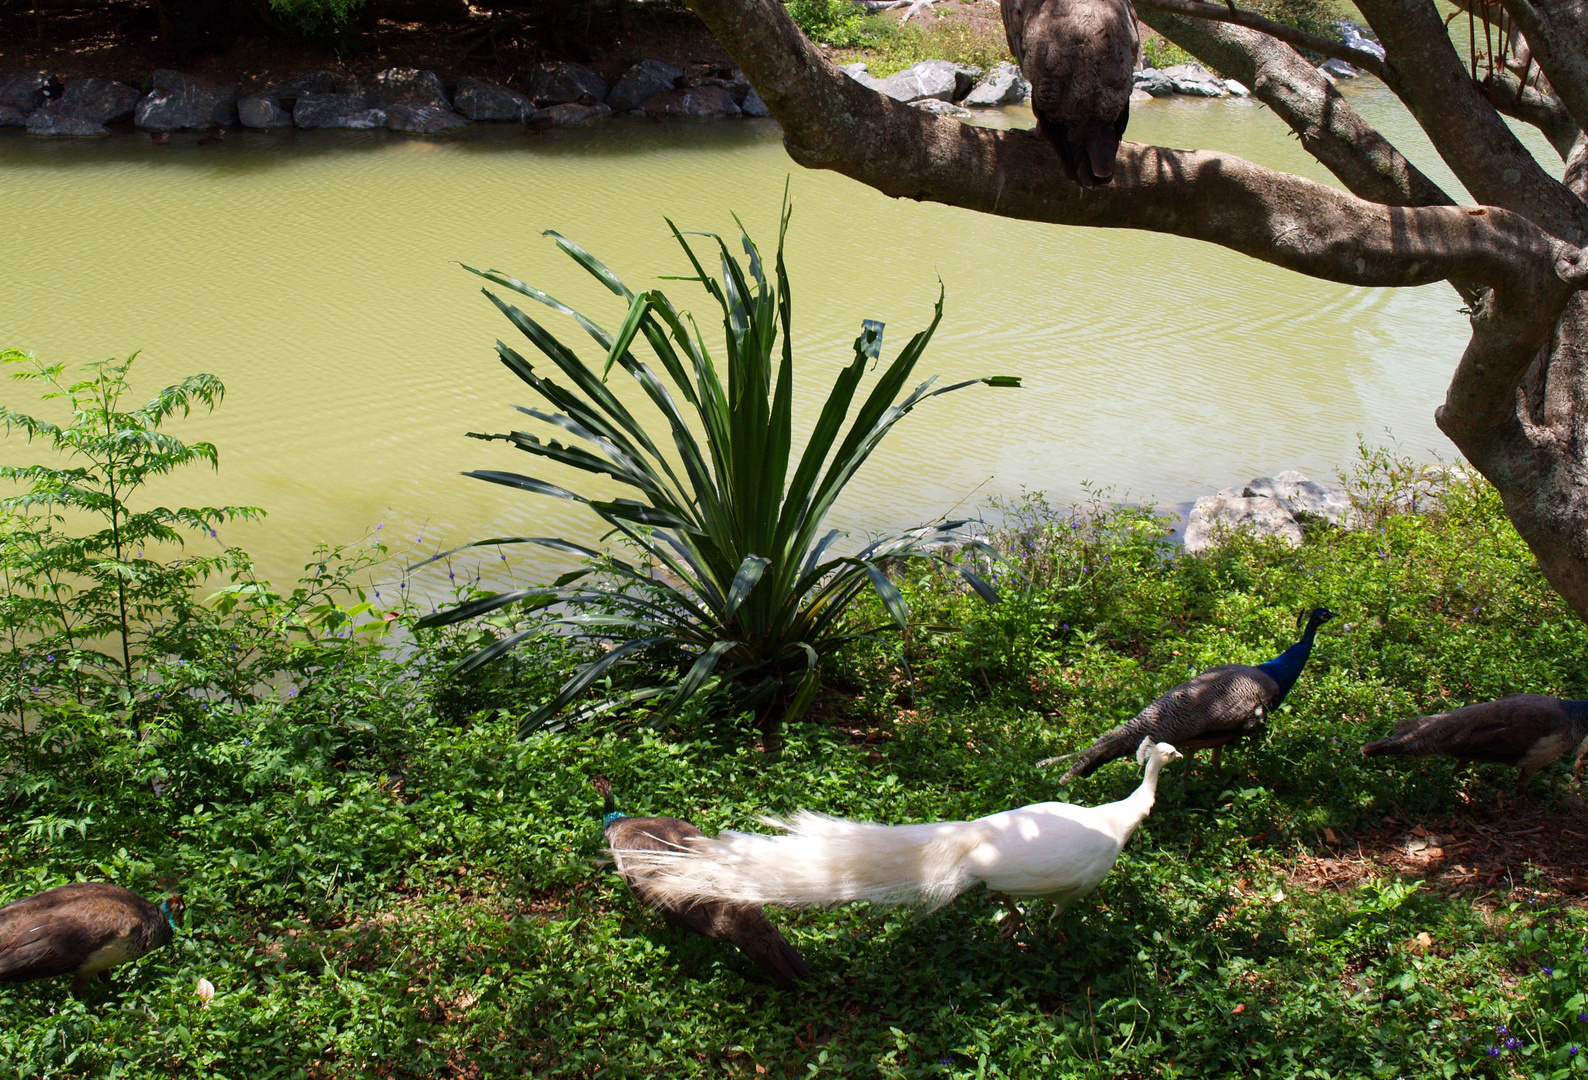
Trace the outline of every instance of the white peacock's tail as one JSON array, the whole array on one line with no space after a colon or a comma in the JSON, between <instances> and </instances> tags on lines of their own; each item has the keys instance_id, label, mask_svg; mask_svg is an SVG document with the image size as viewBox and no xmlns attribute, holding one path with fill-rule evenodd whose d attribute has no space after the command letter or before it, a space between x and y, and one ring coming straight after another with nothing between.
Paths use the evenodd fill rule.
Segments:
<instances>
[{"instance_id":1,"label":"white peacock's tail","mask_svg":"<svg viewBox=\"0 0 1588 1080\"><path fill-rule=\"evenodd\" d=\"M714 838L697 838L687 850L668 852L614 848L612 853L628 870L646 873L646 886L660 902L681 903L697 899L789 906L824 906L860 901L888 904L920 903L931 909L945 904L975 880L965 868L966 855L987 838L985 827L969 821L896 826L859 822L802 811L785 820L764 818L764 823L787 831L783 836L726 832Z\"/></svg>"}]
</instances>

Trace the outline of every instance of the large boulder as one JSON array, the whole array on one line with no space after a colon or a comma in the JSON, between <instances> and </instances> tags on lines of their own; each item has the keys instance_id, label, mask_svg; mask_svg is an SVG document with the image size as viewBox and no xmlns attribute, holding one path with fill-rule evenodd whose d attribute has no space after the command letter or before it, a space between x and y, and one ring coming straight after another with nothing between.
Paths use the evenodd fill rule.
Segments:
<instances>
[{"instance_id":1,"label":"large boulder","mask_svg":"<svg viewBox=\"0 0 1588 1080\"><path fill-rule=\"evenodd\" d=\"M612 110L606 104L586 105L570 102L537 110L530 124L537 128L580 126L612 115Z\"/></svg>"},{"instance_id":2,"label":"large boulder","mask_svg":"<svg viewBox=\"0 0 1588 1080\"><path fill-rule=\"evenodd\" d=\"M771 116L770 110L752 86L739 106L742 115L746 117L759 118Z\"/></svg>"},{"instance_id":3,"label":"large boulder","mask_svg":"<svg viewBox=\"0 0 1588 1080\"><path fill-rule=\"evenodd\" d=\"M973 116L970 110L961 105L934 98L926 98L911 103L913 107L938 115L962 119Z\"/></svg>"},{"instance_id":4,"label":"large boulder","mask_svg":"<svg viewBox=\"0 0 1588 1080\"><path fill-rule=\"evenodd\" d=\"M289 110L298 97L304 93L335 94L359 93L361 88L357 80L326 70L314 72L299 73L268 89L265 93L281 102Z\"/></svg>"},{"instance_id":5,"label":"large boulder","mask_svg":"<svg viewBox=\"0 0 1588 1080\"><path fill-rule=\"evenodd\" d=\"M716 85L702 85L683 89L670 90L652 96L645 102L644 113L653 118L687 117L700 118L730 117L740 115L740 110L728 88Z\"/></svg>"},{"instance_id":6,"label":"large boulder","mask_svg":"<svg viewBox=\"0 0 1588 1080\"><path fill-rule=\"evenodd\" d=\"M46 108L37 110L28 115L26 125L27 135L39 137L93 137L110 135L109 130L99 122L92 119L67 115Z\"/></svg>"},{"instance_id":7,"label":"large boulder","mask_svg":"<svg viewBox=\"0 0 1588 1080\"><path fill-rule=\"evenodd\" d=\"M396 131L427 135L440 134L471 125L471 120L448 109L433 106L417 107L399 104L390 104L385 109L388 127Z\"/></svg>"},{"instance_id":8,"label":"large boulder","mask_svg":"<svg viewBox=\"0 0 1588 1080\"><path fill-rule=\"evenodd\" d=\"M1297 471L1289 470L1272 477L1258 477L1249 482L1242 491L1243 496L1277 498L1300 521L1318 521L1349 528L1355 526L1356 516L1347 493L1339 489L1330 489Z\"/></svg>"},{"instance_id":9,"label":"large boulder","mask_svg":"<svg viewBox=\"0 0 1588 1080\"><path fill-rule=\"evenodd\" d=\"M616 113L628 112L642 108L647 100L658 94L674 89L683 73L680 69L657 60L645 59L628 69L612 87L605 101Z\"/></svg>"},{"instance_id":10,"label":"large boulder","mask_svg":"<svg viewBox=\"0 0 1588 1080\"><path fill-rule=\"evenodd\" d=\"M267 130L293 126L294 121L291 112L284 108L279 98L267 93L259 93L247 95L239 99L237 105L239 121L243 127L259 130Z\"/></svg>"},{"instance_id":11,"label":"large boulder","mask_svg":"<svg viewBox=\"0 0 1588 1080\"><path fill-rule=\"evenodd\" d=\"M135 111L134 121L139 127L157 131L167 131L228 126L236 122L236 103L239 91L235 84L223 86L167 69L159 69L154 72L152 79L154 89L139 102Z\"/></svg>"},{"instance_id":12,"label":"large boulder","mask_svg":"<svg viewBox=\"0 0 1588 1080\"><path fill-rule=\"evenodd\" d=\"M1192 96L1213 97L1223 97L1227 93L1223 80L1198 64L1173 65L1162 70L1162 74L1170 80L1176 93Z\"/></svg>"},{"instance_id":13,"label":"large boulder","mask_svg":"<svg viewBox=\"0 0 1588 1080\"><path fill-rule=\"evenodd\" d=\"M1157 68L1145 67L1134 72L1134 88L1141 90L1154 97L1170 97L1176 92L1173 80Z\"/></svg>"},{"instance_id":14,"label":"large boulder","mask_svg":"<svg viewBox=\"0 0 1588 1080\"><path fill-rule=\"evenodd\" d=\"M439 76L432 71L410 68L390 68L377 73L372 80L372 92L377 106L385 108L400 105L415 109L430 109L451 110L452 102Z\"/></svg>"},{"instance_id":15,"label":"large boulder","mask_svg":"<svg viewBox=\"0 0 1588 1080\"><path fill-rule=\"evenodd\" d=\"M1345 78L1356 78L1360 73L1356 67L1345 61L1335 58L1329 58L1319 65L1319 70L1334 79Z\"/></svg>"},{"instance_id":16,"label":"large boulder","mask_svg":"<svg viewBox=\"0 0 1588 1080\"><path fill-rule=\"evenodd\" d=\"M867 62L857 62L841 66L840 70L851 79L870 89L881 91L882 80L870 75Z\"/></svg>"},{"instance_id":17,"label":"large boulder","mask_svg":"<svg viewBox=\"0 0 1588 1080\"><path fill-rule=\"evenodd\" d=\"M533 117L535 109L528 97L500 84L486 80L466 76L458 80L454 101L455 109L473 121L527 121Z\"/></svg>"},{"instance_id":18,"label":"large boulder","mask_svg":"<svg viewBox=\"0 0 1588 1080\"><path fill-rule=\"evenodd\" d=\"M1265 496L1245 496L1243 488L1227 488L1215 494L1197 499L1190 513L1184 537L1185 550L1192 553L1204 551L1216 545L1222 533L1246 529L1258 536L1279 538L1291 546L1300 546L1304 540L1301 526L1287 506L1277 498Z\"/></svg>"},{"instance_id":19,"label":"large boulder","mask_svg":"<svg viewBox=\"0 0 1588 1080\"><path fill-rule=\"evenodd\" d=\"M1341 32L1344 43L1350 47L1370 53L1382 61L1387 56L1384 47L1376 40L1366 36L1369 31L1348 20L1342 20L1336 24Z\"/></svg>"},{"instance_id":20,"label":"large boulder","mask_svg":"<svg viewBox=\"0 0 1588 1080\"><path fill-rule=\"evenodd\" d=\"M67 83L59 96L48 103L46 109L61 116L90 121L99 124L114 123L131 119L141 96L136 88L114 80L91 77L73 80Z\"/></svg>"},{"instance_id":21,"label":"large boulder","mask_svg":"<svg viewBox=\"0 0 1588 1080\"><path fill-rule=\"evenodd\" d=\"M571 103L592 106L604 103L607 93L606 83L593 71L581 65L567 62L541 63L532 71L528 81L527 94L536 108Z\"/></svg>"},{"instance_id":22,"label":"large boulder","mask_svg":"<svg viewBox=\"0 0 1588 1080\"><path fill-rule=\"evenodd\" d=\"M364 94L332 94L304 93L297 98L293 110L293 121L299 128L334 128L369 129L385 127L387 122L385 110L373 106Z\"/></svg>"},{"instance_id":23,"label":"large boulder","mask_svg":"<svg viewBox=\"0 0 1588 1080\"><path fill-rule=\"evenodd\" d=\"M54 74L42 72L26 72L0 77L0 105L8 105L22 110L26 113L42 107L46 101L58 95L61 90L61 84Z\"/></svg>"},{"instance_id":24,"label":"large boulder","mask_svg":"<svg viewBox=\"0 0 1588 1080\"><path fill-rule=\"evenodd\" d=\"M929 98L953 102L967 95L982 72L979 68L958 65L945 60L933 59L920 62L883 80L875 89L902 102L913 102Z\"/></svg>"},{"instance_id":25,"label":"large boulder","mask_svg":"<svg viewBox=\"0 0 1588 1080\"><path fill-rule=\"evenodd\" d=\"M1007 61L1001 61L989 72L984 75L959 103L968 107L993 107L1020 104L1030 96L1030 87L1016 65Z\"/></svg>"},{"instance_id":26,"label":"large boulder","mask_svg":"<svg viewBox=\"0 0 1588 1080\"><path fill-rule=\"evenodd\" d=\"M26 125L30 110L13 105L0 103L0 127L21 127Z\"/></svg>"}]
</instances>

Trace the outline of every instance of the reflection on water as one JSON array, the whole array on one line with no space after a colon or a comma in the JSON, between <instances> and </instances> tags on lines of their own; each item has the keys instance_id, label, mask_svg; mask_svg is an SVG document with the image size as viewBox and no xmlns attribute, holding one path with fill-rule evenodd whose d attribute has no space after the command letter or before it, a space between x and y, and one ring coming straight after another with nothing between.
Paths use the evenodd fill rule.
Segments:
<instances>
[{"instance_id":1,"label":"reflection on water","mask_svg":"<svg viewBox=\"0 0 1588 1080\"><path fill-rule=\"evenodd\" d=\"M676 126L617 120L603 127L538 135L484 125L442 142L378 132L234 132L221 143L155 145L139 134L83 145L0 136L0 204L8 209L0 340L69 363L142 350L148 383L202 369L220 374L230 390L221 413L174 430L220 444L221 473L172 479L162 498L264 505L269 521L232 532L279 579L319 540L350 541L382 521L388 535L444 543L506 533L593 532L579 508L459 478L464 468L529 468L525 454L463 438L465 430L504 430L532 396L493 359L492 340L514 334L456 263L503 268L614 326L623 316L618 302L538 234L552 228L582 243L638 288L683 268L663 216L685 229L732 229L732 210L769 246L786 177L796 206L789 242L803 421L807 425L864 317L885 320L887 356L928 320L940 279L947 291L947 317L919 370L952 378L1001 372L1025 377L1022 391L979 388L927 403L901 424L839 505L837 522L858 531L902 526L1032 488L1069 500L1086 479L1168 504L1259 472L1296 467L1323 475L1351 458L1357 433L1393 432L1415 453L1444 446L1431 418L1466 335L1455 295L1443 285L1390 293L1317 282L1193 241L1155 235L1034 225L887 198L849 179L794 167L770 121ZM1322 172L1271 115L1253 102L1170 100L1137 108L1129 133L1136 140L1220 148L1324 180ZM1413 130L1381 88L1352 92L1397 139ZM705 313L704 295L670 281L674 299ZM573 325L552 324L571 344L586 341ZM1426 169L1434 156L1406 143Z\"/></svg>"}]
</instances>

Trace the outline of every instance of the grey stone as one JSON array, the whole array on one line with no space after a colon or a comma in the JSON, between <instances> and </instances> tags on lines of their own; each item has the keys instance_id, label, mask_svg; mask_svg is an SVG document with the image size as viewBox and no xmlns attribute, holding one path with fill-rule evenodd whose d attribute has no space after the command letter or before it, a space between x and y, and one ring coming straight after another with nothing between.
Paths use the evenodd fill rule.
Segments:
<instances>
[{"instance_id":1,"label":"grey stone","mask_svg":"<svg viewBox=\"0 0 1588 1080\"><path fill-rule=\"evenodd\" d=\"M364 94L328 94L304 93L297 98L293 111L293 121L299 128L338 128L367 129L385 127L387 118L384 110L371 106Z\"/></svg>"},{"instance_id":2,"label":"grey stone","mask_svg":"<svg viewBox=\"0 0 1588 1080\"><path fill-rule=\"evenodd\" d=\"M564 62L540 63L530 75L527 92L535 108L570 103L591 106L604 103L607 93L606 83L595 72L581 65Z\"/></svg>"},{"instance_id":3,"label":"grey stone","mask_svg":"<svg viewBox=\"0 0 1588 1080\"><path fill-rule=\"evenodd\" d=\"M1134 76L1134 87L1144 91L1154 97L1171 97L1175 92L1174 82L1164 72L1154 68L1148 67L1135 71Z\"/></svg>"},{"instance_id":4,"label":"grey stone","mask_svg":"<svg viewBox=\"0 0 1588 1080\"><path fill-rule=\"evenodd\" d=\"M1386 55L1385 49L1378 41L1368 37L1365 29L1348 20L1342 20L1337 23L1344 42L1347 46L1367 52L1375 56L1381 61L1385 59Z\"/></svg>"},{"instance_id":5,"label":"grey stone","mask_svg":"<svg viewBox=\"0 0 1588 1080\"><path fill-rule=\"evenodd\" d=\"M526 121L534 115L535 109L528 97L494 82L467 76L459 79L453 103L459 112L473 121Z\"/></svg>"},{"instance_id":6,"label":"grey stone","mask_svg":"<svg viewBox=\"0 0 1588 1080\"><path fill-rule=\"evenodd\" d=\"M278 99L269 94L252 94L240 98L237 105L240 124L244 127L253 129L264 130L293 126L293 115L283 107Z\"/></svg>"},{"instance_id":7,"label":"grey stone","mask_svg":"<svg viewBox=\"0 0 1588 1080\"><path fill-rule=\"evenodd\" d=\"M388 108L396 104L415 109L430 109L451 110L452 102L439 76L432 71L410 68L390 68L377 73L372 79L372 92L375 106Z\"/></svg>"},{"instance_id":8,"label":"grey stone","mask_svg":"<svg viewBox=\"0 0 1588 1080\"><path fill-rule=\"evenodd\" d=\"M1192 553L1202 552L1217 545L1225 533L1245 529L1256 535L1277 537L1294 548L1304 542L1301 526L1286 505L1277 498L1265 496L1244 496L1243 489L1229 488L1197 500L1189 515L1184 538L1185 550Z\"/></svg>"},{"instance_id":9,"label":"grey stone","mask_svg":"<svg viewBox=\"0 0 1588 1080\"><path fill-rule=\"evenodd\" d=\"M989 72L982 77L960 103L969 107L995 107L1022 103L1030 94L1030 87L1016 65L1007 61L1001 61Z\"/></svg>"},{"instance_id":10,"label":"grey stone","mask_svg":"<svg viewBox=\"0 0 1588 1080\"><path fill-rule=\"evenodd\" d=\"M92 121L99 124L114 123L132 118L141 95L136 88L114 80L92 77L69 81L59 96L48 103L47 109L62 116Z\"/></svg>"},{"instance_id":11,"label":"grey stone","mask_svg":"<svg viewBox=\"0 0 1588 1080\"><path fill-rule=\"evenodd\" d=\"M1223 80L1200 65L1194 64L1173 65L1162 70L1162 74L1171 80L1175 92L1184 95L1208 97L1223 97L1226 93Z\"/></svg>"},{"instance_id":12,"label":"grey stone","mask_svg":"<svg viewBox=\"0 0 1588 1080\"><path fill-rule=\"evenodd\" d=\"M1348 528L1356 526L1356 515L1346 491L1328 488L1297 471L1289 470L1270 478L1262 477L1254 478L1243 491L1244 496L1263 495L1279 499L1299 521L1312 519Z\"/></svg>"},{"instance_id":13,"label":"grey stone","mask_svg":"<svg viewBox=\"0 0 1588 1080\"><path fill-rule=\"evenodd\" d=\"M167 69L159 69L153 75L154 89L139 102L135 112L134 121L140 128L161 131L227 126L236 122L236 102L239 92L235 85L221 86Z\"/></svg>"},{"instance_id":14,"label":"grey stone","mask_svg":"<svg viewBox=\"0 0 1588 1080\"><path fill-rule=\"evenodd\" d=\"M449 110L438 107L416 107L399 104L393 104L386 107L387 124L392 130L425 135L440 134L470 125L471 121L467 118Z\"/></svg>"},{"instance_id":15,"label":"grey stone","mask_svg":"<svg viewBox=\"0 0 1588 1080\"><path fill-rule=\"evenodd\" d=\"M29 110L17 106L6 104L0 104L0 127L21 127L26 125Z\"/></svg>"},{"instance_id":16,"label":"grey stone","mask_svg":"<svg viewBox=\"0 0 1588 1080\"><path fill-rule=\"evenodd\" d=\"M267 94L285 103L294 102L299 95L306 93L329 94L359 93L361 89L357 81L328 70L297 74L267 90Z\"/></svg>"},{"instance_id":17,"label":"grey stone","mask_svg":"<svg viewBox=\"0 0 1588 1080\"><path fill-rule=\"evenodd\" d=\"M1356 78L1360 73L1357 68L1346 62L1336 58L1329 58L1319 65L1319 69L1334 78Z\"/></svg>"},{"instance_id":18,"label":"grey stone","mask_svg":"<svg viewBox=\"0 0 1588 1080\"><path fill-rule=\"evenodd\" d=\"M740 112L730 90L723 86L711 85L703 85L690 88L670 90L653 96L646 102L644 110L647 115L656 118L684 117L703 118L738 116Z\"/></svg>"},{"instance_id":19,"label":"grey stone","mask_svg":"<svg viewBox=\"0 0 1588 1080\"><path fill-rule=\"evenodd\" d=\"M956 101L969 93L976 79L981 73L980 69L958 65L945 60L933 59L920 62L883 80L875 88L886 95L907 103L929 98L947 101Z\"/></svg>"},{"instance_id":20,"label":"grey stone","mask_svg":"<svg viewBox=\"0 0 1588 1080\"><path fill-rule=\"evenodd\" d=\"M769 109L756 91L752 87L740 106L742 115L755 118L767 117L771 115Z\"/></svg>"},{"instance_id":21,"label":"grey stone","mask_svg":"<svg viewBox=\"0 0 1588 1080\"><path fill-rule=\"evenodd\" d=\"M882 81L870 75L867 62L854 62L839 69L850 78L869 89L880 91Z\"/></svg>"},{"instance_id":22,"label":"grey stone","mask_svg":"<svg viewBox=\"0 0 1588 1080\"><path fill-rule=\"evenodd\" d=\"M61 84L53 74L42 72L25 72L0 77L0 104L9 105L30 112L39 108L49 99L59 94L61 90Z\"/></svg>"},{"instance_id":23,"label":"grey stone","mask_svg":"<svg viewBox=\"0 0 1588 1080\"><path fill-rule=\"evenodd\" d=\"M578 126L611 116L612 110L606 104L584 105L574 102L569 102L537 110L534 120L535 126L558 127Z\"/></svg>"},{"instance_id":24,"label":"grey stone","mask_svg":"<svg viewBox=\"0 0 1588 1080\"><path fill-rule=\"evenodd\" d=\"M938 115L956 118L966 118L972 116L971 111L958 104L933 98L928 98L910 103L916 108Z\"/></svg>"},{"instance_id":25,"label":"grey stone","mask_svg":"<svg viewBox=\"0 0 1588 1080\"><path fill-rule=\"evenodd\" d=\"M1227 91L1231 94L1238 97L1246 97L1250 96L1250 92L1249 88L1239 81L1234 79L1225 79L1224 84Z\"/></svg>"},{"instance_id":26,"label":"grey stone","mask_svg":"<svg viewBox=\"0 0 1588 1080\"><path fill-rule=\"evenodd\" d=\"M674 89L683 72L677 68L656 60L646 58L626 71L612 87L605 101L615 112L626 112L641 108L647 100L657 94Z\"/></svg>"},{"instance_id":27,"label":"grey stone","mask_svg":"<svg viewBox=\"0 0 1588 1080\"><path fill-rule=\"evenodd\" d=\"M1134 88L1131 92L1129 99L1130 102L1135 103L1149 101L1153 100L1153 96L1146 91L1139 88Z\"/></svg>"},{"instance_id":28,"label":"grey stone","mask_svg":"<svg viewBox=\"0 0 1588 1080\"><path fill-rule=\"evenodd\" d=\"M37 110L28 115L26 125L27 135L42 137L92 137L110 135L109 130L96 120L66 115L47 108Z\"/></svg>"}]
</instances>

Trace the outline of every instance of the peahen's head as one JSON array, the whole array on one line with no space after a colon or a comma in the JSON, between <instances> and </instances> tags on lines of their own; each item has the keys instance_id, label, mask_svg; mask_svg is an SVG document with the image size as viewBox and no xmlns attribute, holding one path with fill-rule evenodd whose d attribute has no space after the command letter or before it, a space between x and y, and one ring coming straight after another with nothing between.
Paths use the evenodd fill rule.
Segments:
<instances>
[{"instance_id":1,"label":"peahen's head","mask_svg":"<svg viewBox=\"0 0 1588 1080\"><path fill-rule=\"evenodd\" d=\"M159 910L164 919L174 932L183 921L185 914L185 903L180 895L171 895L161 903Z\"/></svg>"},{"instance_id":2,"label":"peahen's head","mask_svg":"<svg viewBox=\"0 0 1588 1080\"><path fill-rule=\"evenodd\" d=\"M597 775L592 778L592 785L603 798L603 829L610 827L613 822L626 816L616 810L612 787L609 779L603 775Z\"/></svg>"}]
</instances>

